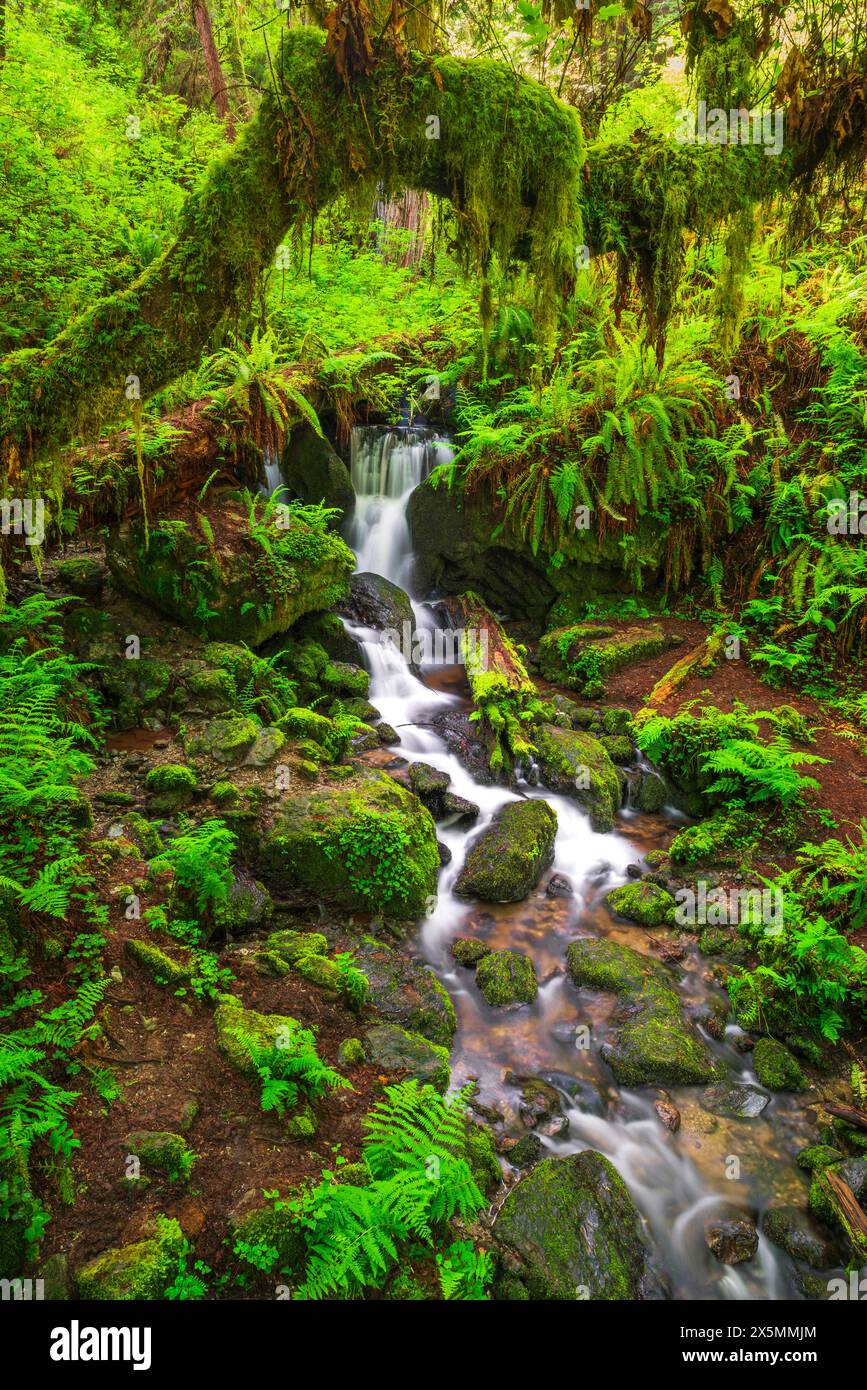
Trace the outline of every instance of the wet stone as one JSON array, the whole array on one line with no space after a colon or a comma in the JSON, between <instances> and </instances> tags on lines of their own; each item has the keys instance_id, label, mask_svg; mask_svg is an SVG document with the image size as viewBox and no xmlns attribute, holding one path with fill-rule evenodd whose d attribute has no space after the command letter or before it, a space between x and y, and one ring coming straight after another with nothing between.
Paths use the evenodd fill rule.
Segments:
<instances>
[{"instance_id":1,"label":"wet stone","mask_svg":"<svg viewBox=\"0 0 867 1390\"><path fill-rule=\"evenodd\" d=\"M770 1098L756 1087L748 1084L736 1084L722 1083L706 1089L702 1094L701 1102L705 1109L716 1115L727 1117L749 1119L758 1117L769 1104Z\"/></svg>"}]
</instances>

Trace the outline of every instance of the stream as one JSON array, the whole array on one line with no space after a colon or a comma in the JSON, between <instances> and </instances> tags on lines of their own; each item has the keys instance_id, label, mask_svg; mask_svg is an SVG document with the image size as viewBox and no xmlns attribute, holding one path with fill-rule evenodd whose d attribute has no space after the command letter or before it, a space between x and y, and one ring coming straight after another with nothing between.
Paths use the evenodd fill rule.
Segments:
<instances>
[{"instance_id":1,"label":"stream","mask_svg":"<svg viewBox=\"0 0 867 1390\"><path fill-rule=\"evenodd\" d=\"M382 752L382 759L421 760L448 773L453 791L479 805L482 813L469 831L441 822L437 833L453 856L440 875L436 906L418 928L413 948L434 970L452 997L458 1018L453 1085L477 1079L477 1103L497 1109L516 1138L527 1132L518 1112L522 1097L512 1075L541 1077L558 1089L563 1115L542 1139L547 1152L563 1155L591 1147L606 1155L622 1175L643 1217L654 1266L675 1299L771 1300L800 1297L791 1260L761 1234L753 1260L734 1266L718 1263L705 1242L705 1220L740 1209L758 1223L771 1198L803 1204L805 1184L792 1156L813 1137L806 1113L795 1095L773 1095L760 1117L747 1120L712 1116L700 1106L701 1088L626 1090L617 1086L599 1053L614 1002L610 995L575 988L565 973L566 947L577 936L607 936L648 954L650 932L614 919L602 899L650 849L667 843L676 811L649 816L622 809L612 834L595 833L580 805L539 785L521 783L516 790L479 784L429 726L432 716L447 707L469 707L469 693L461 668L428 665L417 679L396 647L381 643L377 632L346 624L361 647L371 677L370 700L400 735L400 745ZM351 470L358 500L348 533L361 572L375 572L410 593L417 629L436 629L431 603L415 591L406 506L411 492L433 467L453 456L448 442L423 429L356 427L352 439ZM469 844L505 802L519 796L544 796L559 818L554 863L525 902L506 905L472 904L452 893ZM517 949L532 958L541 987L534 1004L509 1009L489 1007L474 981L473 972L456 964L449 945L459 934L480 937L493 947ZM684 1010L695 1018L720 994L704 957L692 946L678 966ZM738 1027L730 1024L720 1042L703 1033L712 1051L726 1062L730 1081L758 1084L747 1053L737 1050ZM670 1133L653 1110L656 1099L669 1099L682 1114L680 1130ZM545 889L554 873L568 878L573 896L550 897Z\"/></svg>"}]
</instances>

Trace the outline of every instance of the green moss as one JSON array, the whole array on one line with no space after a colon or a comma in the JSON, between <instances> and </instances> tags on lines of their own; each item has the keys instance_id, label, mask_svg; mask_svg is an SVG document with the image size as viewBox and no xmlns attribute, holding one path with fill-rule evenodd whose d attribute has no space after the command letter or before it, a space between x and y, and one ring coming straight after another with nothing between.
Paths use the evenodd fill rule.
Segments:
<instances>
[{"instance_id":1,"label":"green moss","mask_svg":"<svg viewBox=\"0 0 867 1390\"><path fill-rule=\"evenodd\" d=\"M145 817L134 811L130 811L124 815L123 821L126 835L137 847L145 859L151 859L162 853L163 843L156 827L148 821Z\"/></svg>"},{"instance_id":2,"label":"green moss","mask_svg":"<svg viewBox=\"0 0 867 1390\"><path fill-rule=\"evenodd\" d=\"M369 674L363 669L350 663L334 661L329 661L321 676L321 681L326 690L334 694L355 698L367 699L370 681Z\"/></svg>"},{"instance_id":3,"label":"green moss","mask_svg":"<svg viewBox=\"0 0 867 1390\"><path fill-rule=\"evenodd\" d=\"M338 1058L341 1065L348 1067L362 1065L366 1062L366 1053L362 1042L357 1038L347 1038L340 1045L338 1051Z\"/></svg>"},{"instance_id":4,"label":"green moss","mask_svg":"<svg viewBox=\"0 0 867 1390\"><path fill-rule=\"evenodd\" d=\"M126 952L144 968L156 983L170 985L177 988L189 985L192 972L191 957L187 951L179 947L174 948L180 960L175 959L153 943L146 940L128 939L125 944Z\"/></svg>"},{"instance_id":5,"label":"green moss","mask_svg":"<svg viewBox=\"0 0 867 1390\"><path fill-rule=\"evenodd\" d=\"M334 727L331 720L315 711L305 707L296 707L288 710L279 722L279 726L292 738L312 741L326 749Z\"/></svg>"},{"instance_id":6,"label":"green moss","mask_svg":"<svg viewBox=\"0 0 867 1390\"><path fill-rule=\"evenodd\" d=\"M510 950L490 951L479 963L476 972L476 982L490 1005L503 1006L519 1003L532 1003L538 994L538 984L532 962L525 956L518 952Z\"/></svg>"},{"instance_id":7,"label":"green moss","mask_svg":"<svg viewBox=\"0 0 867 1390\"><path fill-rule=\"evenodd\" d=\"M467 1157L476 1183L482 1193L489 1196L499 1187L502 1181L502 1171L491 1133L484 1124L469 1124L466 1131L467 1141Z\"/></svg>"},{"instance_id":8,"label":"green moss","mask_svg":"<svg viewBox=\"0 0 867 1390\"><path fill-rule=\"evenodd\" d=\"M176 810L188 804L196 789L196 776L189 767L178 764L161 764L148 772L145 782L146 789L153 799L153 804L156 809L168 812Z\"/></svg>"},{"instance_id":9,"label":"green moss","mask_svg":"<svg viewBox=\"0 0 867 1390\"><path fill-rule=\"evenodd\" d=\"M291 1213L285 1196L280 1203L262 1201L252 1194L241 1206L241 1211L230 1213L229 1226L235 1251L243 1256L244 1250L254 1250L273 1261L272 1268L284 1273L291 1273L298 1269L304 1256L305 1246L303 1234Z\"/></svg>"},{"instance_id":10,"label":"green moss","mask_svg":"<svg viewBox=\"0 0 867 1390\"><path fill-rule=\"evenodd\" d=\"M154 1300L162 1298L177 1269L185 1248L183 1233L176 1220L161 1216L156 1219L156 1236L106 1251L76 1272L77 1295L84 1300L126 1301L131 1300Z\"/></svg>"},{"instance_id":11,"label":"green moss","mask_svg":"<svg viewBox=\"0 0 867 1390\"><path fill-rule=\"evenodd\" d=\"M506 902L519 901L528 895L552 860L557 827L556 814L543 799L530 799L508 802L496 815L493 821L472 843L455 885L458 895L476 897L489 902Z\"/></svg>"},{"instance_id":12,"label":"green moss","mask_svg":"<svg viewBox=\"0 0 867 1390\"><path fill-rule=\"evenodd\" d=\"M602 726L605 734L611 736L631 736L632 730L632 715L630 710L626 708L609 707L602 712Z\"/></svg>"},{"instance_id":13,"label":"green moss","mask_svg":"<svg viewBox=\"0 0 867 1390\"><path fill-rule=\"evenodd\" d=\"M327 938L321 933L288 929L281 929L270 934L268 938L268 948L284 957L288 962L293 963L301 956L307 954L324 955L328 949Z\"/></svg>"},{"instance_id":14,"label":"green moss","mask_svg":"<svg viewBox=\"0 0 867 1390\"><path fill-rule=\"evenodd\" d=\"M603 1044L601 1052L619 1084L629 1086L648 1084L679 1085L705 1084L715 1078L717 1067L699 1034L683 1016L671 973L662 965L612 941L583 938L571 943L567 951L567 967L574 984L614 992L622 997L623 1007L614 1017L614 1040Z\"/></svg>"},{"instance_id":15,"label":"green moss","mask_svg":"<svg viewBox=\"0 0 867 1390\"><path fill-rule=\"evenodd\" d=\"M612 761L616 764L624 766L633 762L635 755L635 750L631 739L624 735L602 735L599 741L606 750Z\"/></svg>"},{"instance_id":16,"label":"green moss","mask_svg":"<svg viewBox=\"0 0 867 1390\"><path fill-rule=\"evenodd\" d=\"M186 1178L190 1175L196 1158L181 1135L166 1131L134 1131L125 1136L124 1143L127 1153L139 1158L143 1166L173 1179Z\"/></svg>"},{"instance_id":17,"label":"green moss","mask_svg":"<svg viewBox=\"0 0 867 1390\"><path fill-rule=\"evenodd\" d=\"M445 1092L450 1081L449 1049L432 1042L421 1035L390 1024L380 1024L367 1030L365 1037L367 1055L371 1064L385 1071L395 1071L426 1084L431 1084L441 1093Z\"/></svg>"},{"instance_id":18,"label":"green moss","mask_svg":"<svg viewBox=\"0 0 867 1390\"><path fill-rule=\"evenodd\" d=\"M244 760L256 741L260 728L258 721L248 716L235 715L210 721L201 732L185 735L184 741L185 749L191 757L209 757L224 765L237 765Z\"/></svg>"},{"instance_id":19,"label":"green moss","mask_svg":"<svg viewBox=\"0 0 867 1390\"><path fill-rule=\"evenodd\" d=\"M744 854L759 838L760 828L754 815L737 810L730 812L718 812L706 820L678 832L671 844L670 852L673 862L687 865L700 864L710 861L715 864L722 862L743 862Z\"/></svg>"},{"instance_id":20,"label":"green moss","mask_svg":"<svg viewBox=\"0 0 867 1390\"><path fill-rule=\"evenodd\" d=\"M844 1156L839 1150L830 1145L824 1144L818 1144L805 1147L797 1155L796 1161L798 1166L806 1171L813 1172L820 1171L843 1160Z\"/></svg>"},{"instance_id":21,"label":"green moss","mask_svg":"<svg viewBox=\"0 0 867 1390\"><path fill-rule=\"evenodd\" d=\"M605 900L615 913L641 926L649 928L674 924L676 905L674 897L664 889L646 879L628 883L609 892Z\"/></svg>"},{"instance_id":22,"label":"green moss","mask_svg":"<svg viewBox=\"0 0 867 1390\"><path fill-rule=\"evenodd\" d=\"M469 968L474 967L493 949L483 942L470 938L455 938L452 942L451 948L452 954L459 964Z\"/></svg>"},{"instance_id":23,"label":"green moss","mask_svg":"<svg viewBox=\"0 0 867 1390\"><path fill-rule=\"evenodd\" d=\"M542 724L534 734L542 778L551 789L576 800L588 811L594 830L604 833L612 829L615 812L619 809L622 797L621 786L617 772L606 750L598 739L588 732L560 728L551 724Z\"/></svg>"},{"instance_id":24,"label":"green moss","mask_svg":"<svg viewBox=\"0 0 867 1390\"><path fill-rule=\"evenodd\" d=\"M214 1016L217 1043L220 1049L237 1069L252 1079L257 1079L257 1070L253 1059L255 1053L270 1050L290 1039L303 1028L293 1017L277 1014L263 1014L245 1007L235 996L221 994Z\"/></svg>"},{"instance_id":25,"label":"green moss","mask_svg":"<svg viewBox=\"0 0 867 1390\"><path fill-rule=\"evenodd\" d=\"M605 680L616 672L665 651L674 642L660 628L652 625L630 627L615 633L610 627L594 625L580 625L547 632L539 643L538 662L543 676L550 681L577 690L591 699L604 694ZM605 728L606 733L625 733L625 728ZM608 711L618 716L621 711Z\"/></svg>"},{"instance_id":26,"label":"green moss","mask_svg":"<svg viewBox=\"0 0 867 1390\"><path fill-rule=\"evenodd\" d=\"M241 794L237 786L230 781L223 780L215 782L211 789L211 799L218 805L222 806L235 804L239 799Z\"/></svg>"},{"instance_id":27,"label":"green moss","mask_svg":"<svg viewBox=\"0 0 867 1390\"><path fill-rule=\"evenodd\" d=\"M806 1088L807 1082L796 1059L783 1044L769 1037L763 1037L757 1041L753 1054L754 1068L761 1084L770 1090L802 1090Z\"/></svg>"}]
</instances>

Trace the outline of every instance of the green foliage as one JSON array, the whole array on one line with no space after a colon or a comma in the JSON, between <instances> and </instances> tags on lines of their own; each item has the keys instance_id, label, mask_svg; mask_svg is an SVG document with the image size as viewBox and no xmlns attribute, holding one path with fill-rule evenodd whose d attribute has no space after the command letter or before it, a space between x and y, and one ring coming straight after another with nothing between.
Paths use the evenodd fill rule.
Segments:
<instances>
[{"instance_id":1,"label":"green foliage","mask_svg":"<svg viewBox=\"0 0 867 1390\"><path fill-rule=\"evenodd\" d=\"M220 908L226 904L234 879L231 863L236 846L236 836L220 819L210 819L186 829L168 843L162 853L150 862L152 871L173 870L172 896L180 898L180 907L190 909L203 921L213 921Z\"/></svg>"},{"instance_id":2,"label":"green foliage","mask_svg":"<svg viewBox=\"0 0 867 1390\"><path fill-rule=\"evenodd\" d=\"M400 1245L409 1241L432 1245L454 1215L469 1218L485 1204L467 1161L466 1094L444 1098L431 1088L412 1081L389 1086L364 1123L368 1133L362 1152L372 1180L363 1186L340 1182L332 1172L325 1172L321 1183L291 1206L307 1242L307 1263L297 1297L352 1296L381 1285L398 1256ZM446 1253L453 1262L447 1270L452 1290L476 1288L487 1268L482 1257L473 1265L465 1256Z\"/></svg>"},{"instance_id":3,"label":"green foliage","mask_svg":"<svg viewBox=\"0 0 867 1390\"><path fill-rule=\"evenodd\" d=\"M375 906L399 905L408 899L412 890L406 852L410 846L410 838L398 814L387 809L380 811L361 810L340 833L330 853L345 864L353 887Z\"/></svg>"},{"instance_id":4,"label":"green foliage","mask_svg":"<svg viewBox=\"0 0 867 1390\"><path fill-rule=\"evenodd\" d=\"M488 1298L486 1288L493 1278L493 1262L488 1252L476 1250L470 1241L455 1241L444 1251L437 1254L438 1273L443 1298L447 1300L478 1301Z\"/></svg>"},{"instance_id":5,"label":"green foliage","mask_svg":"<svg viewBox=\"0 0 867 1390\"><path fill-rule=\"evenodd\" d=\"M282 1117L303 1098L315 1102L328 1090L351 1087L349 1082L319 1058L313 1033L305 1029L299 1028L289 1033L281 1034L278 1045L267 1049L258 1048L253 1051L252 1056L261 1087L260 1105L264 1111L275 1111Z\"/></svg>"}]
</instances>

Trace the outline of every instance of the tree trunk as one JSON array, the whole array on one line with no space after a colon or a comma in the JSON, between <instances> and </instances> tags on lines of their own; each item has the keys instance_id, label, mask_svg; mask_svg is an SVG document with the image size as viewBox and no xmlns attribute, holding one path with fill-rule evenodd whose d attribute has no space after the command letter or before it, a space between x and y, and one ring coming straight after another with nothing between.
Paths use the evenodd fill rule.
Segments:
<instances>
[{"instance_id":1,"label":"tree trunk","mask_svg":"<svg viewBox=\"0 0 867 1390\"><path fill-rule=\"evenodd\" d=\"M227 139L234 141L236 134L228 99L227 89L214 39L210 15L205 0L192 0L192 12L199 38L217 113L226 126Z\"/></svg>"},{"instance_id":2,"label":"tree trunk","mask_svg":"<svg viewBox=\"0 0 867 1390\"><path fill-rule=\"evenodd\" d=\"M383 225L382 252L384 261L406 268L418 266L422 260L425 244L426 221L429 203L427 195L422 191L407 188L399 195L392 198L378 199L374 205L374 217ZM395 239L389 237L394 231L411 233L408 237Z\"/></svg>"}]
</instances>

